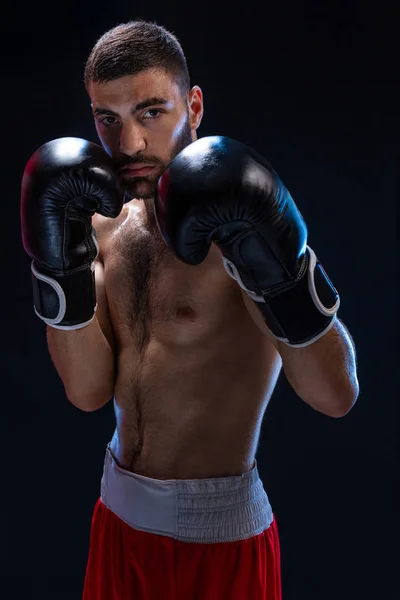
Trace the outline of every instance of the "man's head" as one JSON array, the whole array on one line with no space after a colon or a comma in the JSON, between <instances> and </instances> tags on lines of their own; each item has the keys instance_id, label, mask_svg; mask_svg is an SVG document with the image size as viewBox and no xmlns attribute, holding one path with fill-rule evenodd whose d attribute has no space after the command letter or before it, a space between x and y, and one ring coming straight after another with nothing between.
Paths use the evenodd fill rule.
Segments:
<instances>
[{"instance_id":1,"label":"man's head","mask_svg":"<svg viewBox=\"0 0 400 600\"><path fill-rule=\"evenodd\" d=\"M117 26L104 34L97 42L91 52L85 67L85 85L91 99L97 132L104 148L113 158L127 192L134 198L153 198L159 176L177 153L197 138L196 131L203 116L203 105L202 92L198 86L190 87L190 81L185 57L182 48L174 35L159 25L143 21L135 21Z\"/></svg>"}]
</instances>

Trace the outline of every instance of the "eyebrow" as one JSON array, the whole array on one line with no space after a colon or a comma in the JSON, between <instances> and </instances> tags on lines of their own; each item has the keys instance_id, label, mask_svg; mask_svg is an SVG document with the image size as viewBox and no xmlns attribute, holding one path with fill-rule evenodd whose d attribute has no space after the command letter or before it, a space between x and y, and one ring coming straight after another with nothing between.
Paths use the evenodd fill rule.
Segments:
<instances>
[{"instance_id":1,"label":"eyebrow","mask_svg":"<svg viewBox=\"0 0 400 600\"><path fill-rule=\"evenodd\" d=\"M131 112L132 114L139 111L154 105L164 105L169 102L164 98L156 96L148 98L137 104L132 108ZM116 112L109 109L103 108L98 106L94 111L94 115L105 115L120 116Z\"/></svg>"}]
</instances>

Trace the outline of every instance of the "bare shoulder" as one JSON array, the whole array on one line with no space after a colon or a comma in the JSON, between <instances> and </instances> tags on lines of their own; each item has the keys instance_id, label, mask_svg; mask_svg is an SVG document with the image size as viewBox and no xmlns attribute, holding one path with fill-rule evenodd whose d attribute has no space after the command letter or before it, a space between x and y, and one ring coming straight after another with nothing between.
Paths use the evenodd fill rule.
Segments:
<instances>
[{"instance_id":1,"label":"bare shoulder","mask_svg":"<svg viewBox=\"0 0 400 600\"><path fill-rule=\"evenodd\" d=\"M115 218L104 217L104 216L98 213L95 213L92 218L92 223L96 230L99 235L104 234L110 232L122 222L126 217L128 210L128 206L124 205L120 214Z\"/></svg>"},{"instance_id":2,"label":"bare shoulder","mask_svg":"<svg viewBox=\"0 0 400 600\"><path fill-rule=\"evenodd\" d=\"M98 259L102 260L107 245L111 235L122 222L126 219L128 210L127 206L124 206L120 214L115 218L109 218L97 213L96 212L92 218L92 225L96 231L96 235L99 247L99 254Z\"/></svg>"}]
</instances>

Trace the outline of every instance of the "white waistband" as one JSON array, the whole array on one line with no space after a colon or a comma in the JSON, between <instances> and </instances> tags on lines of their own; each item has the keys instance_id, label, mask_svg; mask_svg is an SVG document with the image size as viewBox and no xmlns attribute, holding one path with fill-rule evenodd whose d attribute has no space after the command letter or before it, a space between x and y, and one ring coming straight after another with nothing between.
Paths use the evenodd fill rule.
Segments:
<instances>
[{"instance_id":1,"label":"white waistband","mask_svg":"<svg viewBox=\"0 0 400 600\"><path fill-rule=\"evenodd\" d=\"M261 533L270 526L273 519L272 509L257 470L257 461L250 472L237 476L204 479L184 480L157 480L133 473L119 467L107 445L101 488L101 498L103 503L121 519L135 529L171 537L181 541L201 543L229 542L249 538Z\"/></svg>"}]
</instances>

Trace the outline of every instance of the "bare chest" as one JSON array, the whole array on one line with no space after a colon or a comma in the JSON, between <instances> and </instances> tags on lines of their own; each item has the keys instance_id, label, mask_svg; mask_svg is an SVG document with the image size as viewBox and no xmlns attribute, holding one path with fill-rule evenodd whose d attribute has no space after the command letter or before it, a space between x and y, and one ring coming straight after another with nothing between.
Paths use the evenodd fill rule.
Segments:
<instances>
[{"instance_id":1,"label":"bare chest","mask_svg":"<svg viewBox=\"0 0 400 600\"><path fill-rule=\"evenodd\" d=\"M110 235L104 257L105 281L111 318L118 341L123 346L134 341L137 346L144 348L148 343L151 336L156 336L160 341L181 344L197 342L211 332L216 333L219 329L223 330L227 322L237 320L244 308L239 288L225 272L219 250L213 245L207 257L202 264L196 266L184 264L168 250L158 230L150 230L131 220Z\"/></svg>"},{"instance_id":2,"label":"bare chest","mask_svg":"<svg viewBox=\"0 0 400 600\"><path fill-rule=\"evenodd\" d=\"M121 464L139 473L155 478L196 477L240 473L251 468L263 413L278 376L279 367L274 350L251 319L243 301L240 288L225 272L219 250L213 245L202 264L195 266L184 264L169 252L159 232L144 226L142 220L134 216L120 220L101 243L105 286L110 314L118 348L118 376L115 392L115 402L117 427L111 448Z\"/></svg>"}]
</instances>

